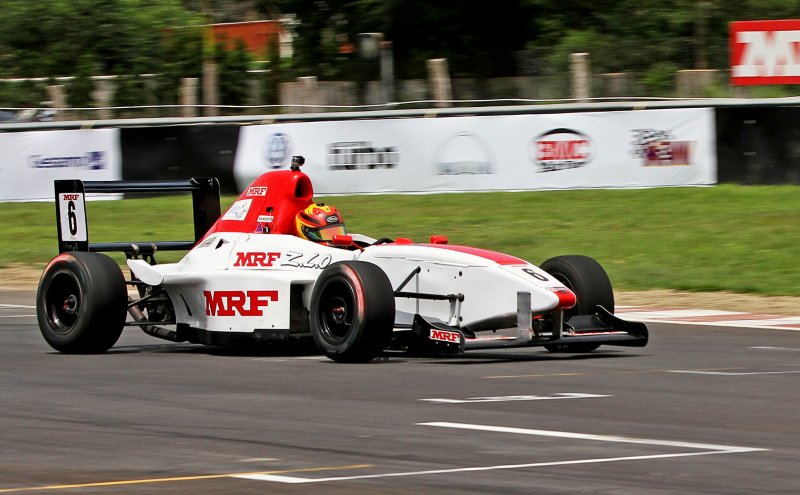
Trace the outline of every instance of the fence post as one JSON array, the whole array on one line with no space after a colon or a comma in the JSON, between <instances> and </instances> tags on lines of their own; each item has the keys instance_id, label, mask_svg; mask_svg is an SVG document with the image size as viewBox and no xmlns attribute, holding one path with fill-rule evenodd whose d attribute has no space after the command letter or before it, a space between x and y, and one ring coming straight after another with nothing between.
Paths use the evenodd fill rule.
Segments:
<instances>
[{"instance_id":1,"label":"fence post","mask_svg":"<svg viewBox=\"0 0 800 495\"><path fill-rule=\"evenodd\" d=\"M297 78L301 88L300 95L301 93L301 99L300 103L304 105L314 105L322 103L320 96L318 81L317 76L305 76ZM301 107L300 113L312 113L318 111L318 109L312 106L307 107Z\"/></svg>"},{"instance_id":2,"label":"fence post","mask_svg":"<svg viewBox=\"0 0 800 495\"><path fill-rule=\"evenodd\" d=\"M203 116L215 116L219 115L219 109L215 106L219 104L218 77L218 71L216 63L212 60L203 62L203 104L207 105L204 109Z\"/></svg>"},{"instance_id":3,"label":"fence post","mask_svg":"<svg viewBox=\"0 0 800 495\"><path fill-rule=\"evenodd\" d=\"M394 101L394 87L395 83L394 76L393 46L391 41L382 41L380 44L380 51L381 55L380 60L380 69L384 102L389 103Z\"/></svg>"},{"instance_id":4,"label":"fence post","mask_svg":"<svg viewBox=\"0 0 800 495\"><path fill-rule=\"evenodd\" d=\"M64 85L49 85L47 88L48 99L51 103L52 108L56 109L55 120L60 121L69 120L69 113L65 110L67 107L66 94Z\"/></svg>"},{"instance_id":5,"label":"fence post","mask_svg":"<svg viewBox=\"0 0 800 495\"><path fill-rule=\"evenodd\" d=\"M588 102L591 97L591 77L589 65L589 53L572 53L570 56L570 62L572 81L572 97L579 101Z\"/></svg>"},{"instance_id":6,"label":"fence post","mask_svg":"<svg viewBox=\"0 0 800 495\"><path fill-rule=\"evenodd\" d=\"M436 100L435 106L440 107L449 107L453 104L448 100L452 100L452 90L447 60L445 57L438 59L429 59L427 62L429 80L433 99Z\"/></svg>"},{"instance_id":7,"label":"fence post","mask_svg":"<svg viewBox=\"0 0 800 495\"><path fill-rule=\"evenodd\" d=\"M197 78L181 78L180 93L180 105L182 105L181 112L182 117L197 117L197 85L198 81Z\"/></svg>"},{"instance_id":8,"label":"fence post","mask_svg":"<svg viewBox=\"0 0 800 495\"><path fill-rule=\"evenodd\" d=\"M100 108L97 112L97 118L104 120L112 119L112 112L108 107L112 107L112 102L115 91L115 85L110 76L96 76L91 78L94 82L95 86L92 96L94 102L94 106Z\"/></svg>"}]
</instances>

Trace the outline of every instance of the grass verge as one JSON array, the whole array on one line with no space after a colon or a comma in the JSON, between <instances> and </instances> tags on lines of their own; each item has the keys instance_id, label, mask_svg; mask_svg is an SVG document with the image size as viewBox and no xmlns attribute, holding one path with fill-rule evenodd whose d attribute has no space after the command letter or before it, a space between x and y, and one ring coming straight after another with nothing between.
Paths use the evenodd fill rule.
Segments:
<instances>
[{"instance_id":1,"label":"grass verge","mask_svg":"<svg viewBox=\"0 0 800 495\"><path fill-rule=\"evenodd\" d=\"M447 235L453 244L466 244L504 252L538 263L558 254L586 254L602 262L618 290L670 289L688 291L728 291L759 294L800 296L800 186L746 186L724 185L706 188L673 188L630 190L601 190L408 195L355 196L318 199L337 205L352 232L362 232L375 237L406 237L425 242L431 234ZM90 239L96 241L189 240L192 236L191 205L189 197L165 197L88 203ZM55 215L52 203L6 203L0 211L0 227L4 233L0 245L0 266L23 265L42 267L56 252ZM159 261L173 261L168 252ZM224 198L223 208L235 199Z\"/></svg>"}]
</instances>

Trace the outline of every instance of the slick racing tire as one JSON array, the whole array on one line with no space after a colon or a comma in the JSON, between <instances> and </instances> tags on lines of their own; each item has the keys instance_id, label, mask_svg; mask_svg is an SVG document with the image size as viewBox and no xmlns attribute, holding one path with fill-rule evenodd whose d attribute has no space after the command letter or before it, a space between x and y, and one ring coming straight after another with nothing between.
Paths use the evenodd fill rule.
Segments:
<instances>
[{"instance_id":1,"label":"slick racing tire","mask_svg":"<svg viewBox=\"0 0 800 495\"><path fill-rule=\"evenodd\" d=\"M60 352L72 354L88 354L105 352L116 343L123 329L127 312L127 292L125 279L117 263L106 255L88 252L65 252L54 258L46 267L39 283L36 299L36 311L41 333L49 345Z\"/></svg>"},{"instance_id":2,"label":"slick racing tire","mask_svg":"<svg viewBox=\"0 0 800 495\"><path fill-rule=\"evenodd\" d=\"M388 344L392 336L395 314L394 292L387 276L377 265L360 261L336 262L324 269L314 286L310 314L312 335L318 347L330 358L339 362L368 362L378 355Z\"/></svg>"},{"instance_id":3,"label":"slick racing tire","mask_svg":"<svg viewBox=\"0 0 800 495\"><path fill-rule=\"evenodd\" d=\"M596 306L602 306L613 314L614 310L614 298L612 286L607 274L601 265L595 260L587 256L575 255L553 257L542 263L541 268L560 281L576 294L576 305L565 313L565 322L570 316L594 314ZM546 349L552 352L558 352L581 353L590 352L598 348L600 344L586 343L545 345Z\"/></svg>"}]
</instances>

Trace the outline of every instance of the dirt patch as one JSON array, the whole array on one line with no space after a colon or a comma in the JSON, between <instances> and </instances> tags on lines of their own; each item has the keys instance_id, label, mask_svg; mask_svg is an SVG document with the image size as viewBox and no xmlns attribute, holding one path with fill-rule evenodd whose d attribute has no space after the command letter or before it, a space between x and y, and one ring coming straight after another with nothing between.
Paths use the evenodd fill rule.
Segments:
<instances>
[{"instance_id":1,"label":"dirt patch","mask_svg":"<svg viewBox=\"0 0 800 495\"><path fill-rule=\"evenodd\" d=\"M666 290L654 290L650 291L615 291L616 304L620 306L639 306L655 309L703 309L746 312L795 316L800 315L800 297L776 296L772 297L724 292L706 293L682 292ZM36 290L43 269L34 269L27 266L12 266L0 269L0 292L11 290Z\"/></svg>"},{"instance_id":2,"label":"dirt patch","mask_svg":"<svg viewBox=\"0 0 800 495\"><path fill-rule=\"evenodd\" d=\"M702 309L770 314L796 316L800 315L800 297L780 296L764 296L726 292L700 293L662 290L636 292L616 291L615 296L617 306L641 306L654 309Z\"/></svg>"}]
</instances>

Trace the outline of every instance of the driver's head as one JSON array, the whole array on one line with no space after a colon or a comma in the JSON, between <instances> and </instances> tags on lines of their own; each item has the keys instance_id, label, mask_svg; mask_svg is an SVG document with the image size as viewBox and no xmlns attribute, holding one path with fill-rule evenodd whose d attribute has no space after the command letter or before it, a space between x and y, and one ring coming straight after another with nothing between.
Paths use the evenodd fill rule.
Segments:
<instances>
[{"instance_id":1,"label":"driver's head","mask_svg":"<svg viewBox=\"0 0 800 495\"><path fill-rule=\"evenodd\" d=\"M309 206L297 213L295 221L297 235L302 238L317 242L330 242L335 234L346 234L345 224L336 208L323 203L310 204Z\"/></svg>"}]
</instances>

